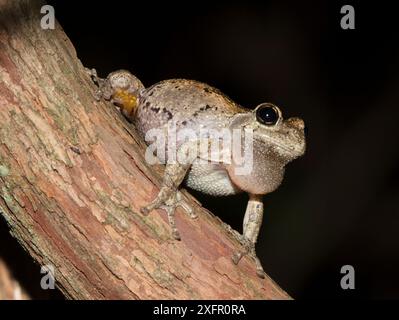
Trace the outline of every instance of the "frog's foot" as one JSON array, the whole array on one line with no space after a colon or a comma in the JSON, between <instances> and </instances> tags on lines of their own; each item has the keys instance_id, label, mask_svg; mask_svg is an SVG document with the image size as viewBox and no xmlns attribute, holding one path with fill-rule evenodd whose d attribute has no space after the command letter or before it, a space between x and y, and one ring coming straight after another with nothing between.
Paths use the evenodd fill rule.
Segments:
<instances>
[{"instance_id":1,"label":"frog's foot","mask_svg":"<svg viewBox=\"0 0 399 320\"><path fill-rule=\"evenodd\" d=\"M91 77L92 81L96 84L98 88L94 93L94 97L96 101L100 101L102 97L105 97L105 95L103 91L103 88L106 82L106 79L105 79L98 77L96 69L92 68L92 69L85 67L85 72Z\"/></svg>"},{"instance_id":2,"label":"frog's foot","mask_svg":"<svg viewBox=\"0 0 399 320\"><path fill-rule=\"evenodd\" d=\"M175 211L178 206L182 207L188 214L193 219L197 218L195 211L189 203L184 199L179 191L170 192L166 192L163 187L156 198L150 203L146 206L141 208L141 214L148 215L152 210L159 209L164 209L167 213L170 227L171 226L173 238L177 240L181 240L181 238L175 222ZM166 195L169 194L169 196Z\"/></svg>"},{"instance_id":3,"label":"frog's foot","mask_svg":"<svg viewBox=\"0 0 399 320\"><path fill-rule=\"evenodd\" d=\"M95 68L90 69L90 68L85 67L85 72L92 78L94 82L96 82L98 78L97 72Z\"/></svg>"},{"instance_id":4,"label":"frog's foot","mask_svg":"<svg viewBox=\"0 0 399 320\"><path fill-rule=\"evenodd\" d=\"M242 258L244 256L248 254L252 256L255 260L256 268L256 273L261 279L265 278L265 273L263 269L262 265L259 259L256 254L255 247L255 243L254 243L248 239L243 236L241 236L241 241L240 241L243 247L243 250L234 252L232 256L232 259L233 263L237 265Z\"/></svg>"}]
</instances>

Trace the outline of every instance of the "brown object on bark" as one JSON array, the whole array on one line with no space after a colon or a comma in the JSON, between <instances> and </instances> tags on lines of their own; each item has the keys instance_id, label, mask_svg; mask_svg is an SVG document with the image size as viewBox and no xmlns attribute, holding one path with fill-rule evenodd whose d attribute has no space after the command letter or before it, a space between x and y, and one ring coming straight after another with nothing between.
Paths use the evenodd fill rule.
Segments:
<instances>
[{"instance_id":1,"label":"brown object on bark","mask_svg":"<svg viewBox=\"0 0 399 320\"><path fill-rule=\"evenodd\" d=\"M0 0L0 209L10 228L12 234L39 264L54 266L57 286L67 298L78 299L289 299L288 295L268 277L263 280L256 276L254 261L246 256L236 267L231 261L232 252L240 248L239 243L220 220L204 209L185 191L199 214L198 219L192 220L179 208L176 218L182 238L180 242L172 239L165 212L158 210L145 217L138 210L156 196L161 179L162 167L148 167L144 160L144 145L131 125L110 105L93 99L94 86L77 57L73 46L57 22L54 30L43 30L40 26L40 2Z\"/></svg>"}]
</instances>

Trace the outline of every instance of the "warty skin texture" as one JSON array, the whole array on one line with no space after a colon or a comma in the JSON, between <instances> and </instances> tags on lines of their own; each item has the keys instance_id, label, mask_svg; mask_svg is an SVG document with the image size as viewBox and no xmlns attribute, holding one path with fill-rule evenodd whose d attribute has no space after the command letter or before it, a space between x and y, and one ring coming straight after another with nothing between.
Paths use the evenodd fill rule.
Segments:
<instances>
[{"instance_id":1,"label":"warty skin texture","mask_svg":"<svg viewBox=\"0 0 399 320\"><path fill-rule=\"evenodd\" d=\"M221 196L245 192L249 193L249 200L244 219L243 235L240 239L244 249L233 254L232 261L237 264L242 256L249 253L254 257L258 276L264 277L263 269L255 251L255 246L263 216L263 206L262 197L278 188L283 179L285 165L304 154L305 148L304 122L299 118L283 119L281 110L274 105L267 103L260 104L253 110L243 108L218 90L206 84L191 80L179 79L164 80L146 89L136 77L126 70L115 71L105 79L98 78L94 70L89 73L100 86L96 95L97 99L103 98L112 102L120 108L122 113L134 124L144 139L151 130L166 130L171 127L175 128L177 133L182 130L189 129L198 133L202 130L227 130L232 133L237 128L244 138L244 130L249 130L253 133L252 170L246 174L237 174L237 169L241 164L237 164L234 159L225 162L219 153L216 160L208 153L198 153L185 164L171 163L165 153L166 167L162 186L158 195L152 202L142 209L142 213L147 214L156 208L166 209L174 238L181 239L174 220L174 211L177 206L181 206L194 218L195 212L182 197L178 189L183 180L191 188L215 196ZM221 137L210 134L191 141L177 140L177 154L188 155L191 150L204 142L211 144ZM241 151L245 155L244 142ZM200 160L210 160L214 161L205 163ZM228 151L222 148L221 153ZM165 146L168 148L168 139Z\"/></svg>"}]
</instances>

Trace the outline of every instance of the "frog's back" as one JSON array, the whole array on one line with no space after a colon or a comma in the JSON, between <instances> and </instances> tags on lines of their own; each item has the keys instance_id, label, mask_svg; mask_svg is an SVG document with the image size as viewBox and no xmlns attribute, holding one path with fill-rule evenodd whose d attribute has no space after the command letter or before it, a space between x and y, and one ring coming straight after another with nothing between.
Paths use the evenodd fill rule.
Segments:
<instances>
[{"instance_id":1,"label":"frog's back","mask_svg":"<svg viewBox=\"0 0 399 320\"><path fill-rule=\"evenodd\" d=\"M140 95L138 109L135 118L135 122L138 129L143 135L149 130L154 128L158 129L163 127L168 124L172 124L176 126L177 130L185 128L196 130L202 128L217 129L224 128L229 120L234 114L246 111L218 90L206 84L192 80L173 79L160 82L144 90Z\"/></svg>"}]
</instances>

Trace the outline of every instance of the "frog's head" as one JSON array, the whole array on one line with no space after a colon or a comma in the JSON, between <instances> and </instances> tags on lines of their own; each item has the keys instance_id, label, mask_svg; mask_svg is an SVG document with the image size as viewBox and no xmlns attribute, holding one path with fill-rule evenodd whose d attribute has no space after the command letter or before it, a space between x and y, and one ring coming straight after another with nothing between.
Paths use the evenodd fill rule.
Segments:
<instances>
[{"instance_id":1,"label":"frog's head","mask_svg":"<svg viewBox=\"0 0 399 320\"><path fill-rule=\"evenodd\" d=\"M253 130L253 137L254 147L258 151L262 150L262 153L279 160L285 164L303 155L305 151L305 125L302 119L296 118L283 119L281 110L276 106L270 103L262 103L256 107L253 111L236 115L233 120L230 127L235 128L239 127Z\"/></svg>"}]
</instances>

